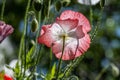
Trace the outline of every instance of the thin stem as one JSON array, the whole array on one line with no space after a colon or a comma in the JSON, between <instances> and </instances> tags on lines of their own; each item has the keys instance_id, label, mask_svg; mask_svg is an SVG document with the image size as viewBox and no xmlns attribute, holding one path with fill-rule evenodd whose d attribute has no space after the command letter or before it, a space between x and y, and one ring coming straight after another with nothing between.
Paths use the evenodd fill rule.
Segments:
<instances>
[{"instance_id":1,"label":"thin stem","mask_svg":"<svg viewBox=\"0 0 120 80\"><path fill-rule=\"evenodd\" d=\"M68 70L69 72L69 68L70 70L73 64L76 60L73 60L72 64L71 62L70 64L64 72L63 75L62 79L63 78L64 78L67 72ZM74 57L74 59L77 52L79 45L79 40L77 40L77 44Z\"/></svg>"},{"instance_id":2,"label":"thin stem","mask_svg":"<svg viewBox=\"0 0 120 80\"><path fill-rule=\"evenodd\" d=\"M36 41L35 44L36 42L34 54L38 56L37 57L35 60L36 60L34 65L33 70L29 76L27 77L29 78L33 75L37 68L37 65L41 56L40 52L43 46L42 45L38 46L38 44L37 39L40 34L41 28L40 24L41 22L41 11L39 11L37 15L38 17L38 28L36 37Z\"/></svg>"},{"instance_id":3,"label":"thin stem","mask_svg":"<svg viewBox=\"0 0 120 80\"><path fill-rule=\"evenodd\" d=\"M98 30L99 29L101 25L101 21L104 8L102 8L100 14L100 18L99 16L98 21L94 31L91 36L91 40L92 42L97 34Z\"/></svg>"},{"instance_id":4,"label":"thin stem","mask_svg":"<svg viewBox=\"0 0 120 80\"><path fill-rule=\"evenodd\" d=\"M26 58L27 50L26 52L27 47L26 43L27 44L26 36L27 38L27 16L30 6L30 4L31 0L28 0L28 1L25 14L24 21L24 36L23 36L25 40L25 45L24 52L25 50L24 55L25 62L24 66L24 70L23 77L24 77L26 69Z\"/></svg>"},{"instance_id":5,"label":"thin stem","mask_svg":"<svg viewBox=\"0 0 120 80\"><path fill-rule=\"evenodd\" d=\"M92 27L93 16L93 12L91 4L90 7L90 23Z\"/></svg>"},{"instance_id":6,"label":"thin stem","mask_svg":"<svg viewBox=\"0 0 120 80\"><path fill-rule=\"evenodd\" d=\"M49 0L48 5L48 18L49 20L50 12L50 8L51 0Z\"/></svg>"},{"instance_id":7,"label":"thin stem","mask_svg":"<svg viewBox=\"0 0 120 80\"><path fill-rule=\"evenodd\" d=\"M41 11L39 11L38 14L38 27L39 25L36 38L36 52L38 55L36 59L36 63L35 64L37 65L41 56L40 57L41 53L40 55L41 45L39 47L38 44L37 39L39 36L41 32Z\"/></svg>"},{"instance_id":8,"label":"thin stem","mask_svg":"<svg viewBox=\"0 0 120 80\"><path fill-rule=\"evenodd\" d=\"M85 54L82 54L84 55L80 55L82 56L74 60L68 65L64 71L62 79L66 76L67 77L76 66L78 63L79 65L79 62L83 59Z\"/></svg>"},{"instance_id":9,"label":"thin stem","mask_svg":"<svg viewBox=\"0 0 120 80\"><path fill-rule=\"evenodd\" d=\"M65 42L65 36L63 36L63 45L62 50L62 54L59 61L58 66L56 77L56 79L58 79L60 68L61 70L62 58L64 52Z\"/></svg>"},{"instance_id":10,"label":"thin stem","mask_svg":"<svg viewBox=\"0 0 120 80\"><path fill-rule=\"evenodd\" d=\"M21 64L24 62L24 72L23 72L23 75L22 75L23 77L25 76L25 71L26 71L26 48L27 46L26 46L26 39L25 39L26 38L26 32L27 32L27 14L28 14L28 11L30 6L30 2L31 2L31 0L28 0L27 7L26 7L25 17L24 17L24 31L21 39L21 43L20 43L20 50L19 50L19 60L21 59L20 56L24 57L22 60L22 61L21 61L22 63ZM22 66L21 66L21 69L22 69ZM24 56L21 56L24 55ZM24 62L25 61L25 62ZM22 70L21 71L22 71ZM22 74L22 73L21 74Z\"/></svg>"},{"instance_id":11,"label":"thin stem","mask_svg":"<svg viewBox=\"0 0 120 80\"><path fill-rule=\"evenodd\" d=\"M1 12L1 20L3 20L4 11L5 7L6 0L3 0L3 2Z\"/></svg>"},{"instance_id":12,"label":"thin stem","mask_svg":"<svg viewBox=\"0 0 120 80\"><path fill-rule=\"evenodd\" d=\"M100 80L101 77L105 72L107 68L103 68L100 73L99 73L95 79L96 80Z\"/></svg>"},{"instance_id":13,"label":"thin stem","mask_svg":"<svg viewBox=\"0 0 120 80\"><path fill-rule=\"evenodd\" d=\"M52 48L50 48L50 64L49 69L51 69L52 59Z\"/></svg>"}]
</instances>

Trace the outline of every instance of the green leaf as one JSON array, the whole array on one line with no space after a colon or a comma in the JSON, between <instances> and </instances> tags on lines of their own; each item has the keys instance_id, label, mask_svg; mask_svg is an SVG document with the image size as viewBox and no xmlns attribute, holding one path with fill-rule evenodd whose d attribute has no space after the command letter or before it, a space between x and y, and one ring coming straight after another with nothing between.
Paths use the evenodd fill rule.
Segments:
<instances>
[{"instance_id":1,"label":"green leaf","mask_svg":"<svg viewBox=\"0 0 120 80\"><path fill-rule=\"evenodd\" d=\"M46 75L46 80L52 80L55 76L56 69L56 65L55 63L52 67L51 71L47 73L49 74Z\"/></svg>"},{"instance_id":2,"label":"green leaf","mask_svg":"<svg viewBox=\"0 0 120 80\"><path fill-rule=\"evenodd\" d=\"M20 67L18 62L17 62L14 69L12 70L15 72L15 76L18 77L19 77L19 76L21 72Z\"/></svg>"},{"instance_id":3,"label":"green leaf","mask_svg":"<svg viewBox=\"0 0 120 80\"><path fill-rule=\"evenodd\" d=\"M35 49L35 46L31 46L33 47L28 51L26 58L27 67L28 67L32 66L34 61L32 57Z\"/></svg>"}]
</instances>

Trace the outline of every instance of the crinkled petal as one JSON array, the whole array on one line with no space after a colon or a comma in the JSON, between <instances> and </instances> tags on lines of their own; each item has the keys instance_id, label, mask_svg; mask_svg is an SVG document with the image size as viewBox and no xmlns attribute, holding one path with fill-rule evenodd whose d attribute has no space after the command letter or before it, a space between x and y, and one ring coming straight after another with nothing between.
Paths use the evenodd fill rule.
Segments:
<instances>
[{"instance_id":1,"label":"crinkled petal","mask_svg":"<svg viewBox=\"0 0 120 80\"><path fill-rule=\"evenodd\" d=\"M68 31L68 36L71 37L79 39L85 36L86 32L83 27L84 26L78 26L76 29L72 30L69 32Z\"/></svg>"},{"instance_id":2,"label":"crinkled petal","mask_svg":"<svg viewBox=\"0 0 120 80\"><path fill-rule=\"evenodd\" d=\"M42 27L42 35L38 37L38 43L44 44L49 47L51 47L51 46L55 41L59 39L59 34L63 31L61 27L56 23L55 22L52 26L51 24L51 28L50 26L46 26Z\"/></svg>"},{"instance_id":3,"label":"crinkled petal","mask_svg":"<svg viewBox=\"0 0 120 80\"><path fill-rule=\"evenodd\" d=\"M73 38L68 38L70 39L65 42L64 52L62 58L62 60L70 60L75 58L76 52L75 54L76 49L77 45L76 47L77 43L77 39ZM55 54L56 57L60 59L60 58L62 54L62 49L63 45L61 45L62 41L61 43L56 43L53 47L52 49L54 54ZM56 48L59 44L59 49L56 50ZM56 46L56 44L57 44L57 45ZM58 50L58 51L57 52L57 50ZM55 53L55 51L56 51L56 52Z\"/></svg>"},{"instance_id":4,"label":"crinkled petal","mask_svg":"<svg viewBox=\"0 0 120 80\"><path fill-rule=\"evenodd\" d=\"M76 28L76 27L78 24L78 20L76 19L70 19L62 20L58 18L57 18L56 22L62 27L65 32L67 32L75 28Z\"/></svg>"},{"instance_id":5,"label":"crinkled petal","mask_svg":"<svg viewBox=\"0 0 120 80\"><path fill-rule=\"evenodd\" d=\"M0 22L0 27L2 28L6 25L5 22L1 21Z\"/></svg>"},{"instance_id":6,"label":"crinkled petal","mask_svg":"<svg viewBox=\"0 0 120 80\"><path fill-rule=\"evenodd\" d=\"M9 35L12 33L13 33L14 30L11 25L8 25L1 21L0 22L0 43Z\"/></svg>"},{"instance_id":7,"label":"crinkled petal","mask_svg":"<svg viewBox=\"0 0 120 80\"><path fill-rule=\"evenodd\" d=\"M67 19L76 19L80 22L78 22L78 26L81 26L82 24L83 28L85 28L85 29L88 33L91 29L90 23L89 22L87 18L82 14L78 12L76 12L69 10L67 10L63 12L62 13L60 16L60 19L64 20Z\"/></svg>"},{"instance_id":8,"label":"crinkled petal","mask_svg":"<svg viewBox=\"0 0 120 80\"><path fill-rule=\"evenodd\" d=\"M79 39L79 46L77 51L82 53L82 54L87 51L90 46L90 36L87 34L85 34L85 36L83 38ZM75 57L79 57L79 53L75 55L77 56Z\"/></svg>"},{"instance_id":9,"label":"crinkled petal","mask_svg":"<svg viewBox=\"0 0 120 80\"><path fill-rule=\"evenodd\" d=\"M86 34L85 37L84 37L80 39L71 38L66 42L63 55L62 58L62 60L70 60L80 56L86 51L87 51L88 47L89 49L90 43L90 38L88 34ZM52 47L53 53L54 53L56 57L60 59L60 58L62 54L62 48L63 44L62 46L60 42L53 45L55 46ZM60 46L59 47L59 48L56 47Z\"/></svg>"},{"instance_id":10,"label":"crinkled petal","mask_svg":"<svg viewBox=\"0 0 120 80\"><path fill-rule=\"evenodd\" d=\"M12 34L14 30L11 25L6 25L4 28L3 35L7 36L11 34L11 32Z\"/></svg>"}]
</instances>

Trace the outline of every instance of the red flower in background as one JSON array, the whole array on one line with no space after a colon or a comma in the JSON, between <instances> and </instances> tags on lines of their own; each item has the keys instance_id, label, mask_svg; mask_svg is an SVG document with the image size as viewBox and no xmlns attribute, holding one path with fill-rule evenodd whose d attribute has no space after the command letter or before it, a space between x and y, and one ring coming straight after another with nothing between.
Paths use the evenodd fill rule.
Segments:
<instances>
[{"instance_id":1,"label":"red flower in background","mask_svg":"<svg viewBox=\"0 0 120 80\"><path fill-rule=\"evenodd\" d=\"M0 72L0 80L12 80L14 79L10 76L9 76L6 74Z\"/></svg>"},{"instance_id":2,"label":"red flower in background","mask_svg":"<svg viewBox=\"0 0 120 80\"><path fill-rule=\"evenodd\" d=\"M13 80L13 78L5 74L4 75L4 80Z\"/></svg>"},{"instance_id":3,"label":"red flower in background","mask_svg":"<svg viewBox=\"0 0 120 80\"><path fill-rule=\"evenodd\" d=\"M65 41L64 52L62 58L62 60L70 60L80 56L81 55L89 48L90 44L90 37L88 33L91 29L90 24L86 17L80 13L79 12L75 12L70 10L67 10L61 13L60 18L57 18L55 22L53 24L47 25L42 26L41 34L38 38L38 43L43 44L44 44L48 47L52 47L52 50L56 57L60 59L60 58L62 54L63 40L63 36L65 37Z\"/></svg>"},{"instance_id":4,"label":"red flower in background","mask_svg":"<svg viewBox=\"0 0 120 80\"><path fill-rule=\"evenodd\" d=\"M0 43L9 35L12 33L14 29L13 29L11 25L5 24L5 22L1 21L0 22Z\"/></svg>"}]
</instances>

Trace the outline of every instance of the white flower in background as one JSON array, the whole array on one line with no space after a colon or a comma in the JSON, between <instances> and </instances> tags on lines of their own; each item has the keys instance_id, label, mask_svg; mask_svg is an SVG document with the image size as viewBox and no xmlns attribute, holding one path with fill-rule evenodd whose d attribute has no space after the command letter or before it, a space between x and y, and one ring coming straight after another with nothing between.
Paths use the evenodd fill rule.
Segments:
<instances>
[{"instance_id":1,"label":"white flower in background","mask_svg":"<svg viewBox=\"0 0 120 80\"><path fill-rule=\"evenodd\" d=\"M78 1L80 4L91 5L95 5L101 0L78 0Z\"/></svg>"},{"instance_id":2,"label":"white flower in background","mask_svg":"<svg viewBox=\"0 0 120 80\"><path fill-rule=\"evenodd\" d=\"M5 72L5 74L6 74L14 78L14 74L13 70L10 69L5 66L4 68ZM9 67L14 68L15 68L15 67L17 63L18 59L16 59L12 60L9 64ZM28 76L30 75L30 71L28 70L26 70L25 75Z\"/></svg>"},{"instance_id":3,"label":"white flower in background","mask_svg":"<svg viewBox=\"0 0 120 80\"><path fill-rule=\"evenodd\" d=\"M0 73L4 68L5 59L3 58L5 58L3 54L1 52L0 55Z\"/></svg>"},{"instance_id":4,"label":"white flower in background","mask_svg":"<svg viewBox=\"0 0 120 80\"><path fill-rule=\"evenodd\" d=\"M10 69L5 66L4 68L5 72L5 74L10 75L8 76L14 77L14 73L13 70ZM13 60L12 60L9 65L11 68L15 68L17 61L17 59Z\"/></svg>"},{"instance_id":5,"label":"white flower in background","mask_svg":"<svg viewBox=\"0 0 120 80\"><path fill-rule=\"evenodd\" d=\"M7 56L11 57L11 54L12 56L14 52L14 48L13 45L12 45L10 40L8 36L0 45L0 52L1 54L5 54L5 56Z\"/></svg>"}]
</instances>

